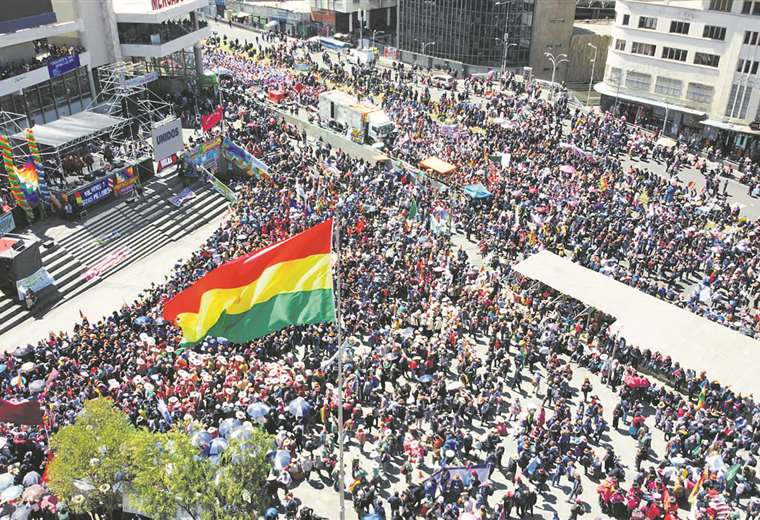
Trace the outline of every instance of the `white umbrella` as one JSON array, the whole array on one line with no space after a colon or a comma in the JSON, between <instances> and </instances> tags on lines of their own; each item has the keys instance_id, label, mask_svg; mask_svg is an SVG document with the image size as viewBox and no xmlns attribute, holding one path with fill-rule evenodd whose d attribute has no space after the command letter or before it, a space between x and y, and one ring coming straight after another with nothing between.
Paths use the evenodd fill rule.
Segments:
<instances>
[{"instance_id":1,"label":"white umbrella","mask_svg":"<svg viewBox=\"0 0 760 520\"><path fill-rule=\"evenodd\" d=\"M8 473L0 474L0 492L8 488L13 485L15 479L14 475Z\"/></svg>"},{"instance_id":2,"label":"white umbrella","mask_svg":"<svg viewBox=\"0 0 760 520\"><path fill-rule=\"evenodd\" d=\"M22 495L24 487L20 485L16 485L6 488L0 495L0 503L8 502L9 501L14 500Z\"/></svg>"}]
</instances>

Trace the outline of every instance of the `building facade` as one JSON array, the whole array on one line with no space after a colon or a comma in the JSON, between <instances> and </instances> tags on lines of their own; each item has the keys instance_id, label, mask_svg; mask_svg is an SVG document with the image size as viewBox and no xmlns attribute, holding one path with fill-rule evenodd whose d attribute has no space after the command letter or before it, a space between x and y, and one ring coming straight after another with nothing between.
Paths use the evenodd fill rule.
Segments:
<instances>
[{"instance_id":1,"label":"building facade","mask_svg":"<svg viewBox=\"0 0 760 520\"><path fill-rule=\"evenodd\" d=\"M312 20L316 26L319 33L323 35L330 35L336 33L347 33L357 37L370 39L373 31L380 31L387 32L395 29L397 13L397 0L309 0Z\"/></svg>"},{"instance_id":2,"label":"building facade","mask_svg":"<svg viewBox=\"0 0 760 520\"><path fill-rule=\"evenodd\" d=\"M503 64L505 45L507 46L507 66L528 65L534 19L535 0L399 0L398 47L404 51L426 55L446 60L472 65L498 68Z\"/></svg>"},{"instance_id":3,"label":"building facade","mask_svg":"<svg viewBox=\"0 0 760 520\"><path fill-rule=\"evenodd\" d=\"M96 90L97 68L121 60L143 62L146 69L165 77L186 77L197 74L200 62L198 44L209 35L209 29L198 19L196 10L207 5L207 0L26 0L22 2L9 2L0 16L0 30L8 31L0 35L0 110L25 116L29 123L46 123L84 110L90 105Z\"/></svg>"},{"instance_id":4,"label":"building facade","mask_svg":"<svg viewBox=\"0 0 760 520\"><path fill-rule=\"evenodd\" d=\"M615 21L611 32L612 40L608 53L604 79L594 87L602 96L602 108L625 115L630 121L671 136L683 135L704 146L711 144L735 155L757 155L757 124L760 119L760 84L757 79L760 62L760 0L617 0Z\"/></svg>"}]
</instances>

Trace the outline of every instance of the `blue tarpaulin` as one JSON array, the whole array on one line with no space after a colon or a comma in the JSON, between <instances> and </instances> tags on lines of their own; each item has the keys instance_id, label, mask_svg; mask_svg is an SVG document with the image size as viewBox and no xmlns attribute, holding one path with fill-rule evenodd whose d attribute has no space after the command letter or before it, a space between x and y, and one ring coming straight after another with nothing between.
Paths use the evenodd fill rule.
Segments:
<instances>
[{"instance_id":1,"label":"blue tarpaulin","mask_svg":"<svg viewBox=\"0 0 760 520\"><path fill-rule=\"evenodd\" d=\"M491 196L491 192L482 184L478 183L478 184L469 185L464 188L464 192L469 196L474 199L485 198Z\"/></svg>"}]
</instances>

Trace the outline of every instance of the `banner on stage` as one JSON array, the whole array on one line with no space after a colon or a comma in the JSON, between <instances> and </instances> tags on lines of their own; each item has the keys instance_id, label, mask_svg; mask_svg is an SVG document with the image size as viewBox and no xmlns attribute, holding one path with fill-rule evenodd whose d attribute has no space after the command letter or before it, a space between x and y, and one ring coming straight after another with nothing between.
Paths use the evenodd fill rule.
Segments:
<instances>
[{"instance_id":1,"label":"banner on stage","mask_svg":"<svg viewBox=\"0 0 760 520\"><path fill-rule=\"evenodd\" d=\"M8 211L7 213L0 215L0 235L4 234L9 233L15 229L15 222L12 211Z\"/></svg>"},{"instance_id":2,"label":"banner on stage","mask_svg":"<svg viewBox=\"0 0 760 520\"><path fill-rule=\"evenodd\" d=\"M117 197L126 195L134 191L135 185L138 179L133 166L130 166L114 174L113 191Z\"/></svg>"},{"instance_id":3,"label":"banner on stage","mask_svg":"<svg viewBox=\"0 0 760 520\"><path fill-rule=\"evenodd\" d=\"M239 169L249 176L255 175L259 177L268 175L269 171L269 166L265 164L242 147L225 138L222 145L222 152L225 158L233 163Z\"/></svg>"},{"instance_id":4,"label":"banner on stage","mask_svg":"<svg viewBox=\"0 0 760 520\"><path fill-rule=\"evenodd\" d=\"M87 207L111 195L112 191L113 179L109 177L95 182L83 189L74 192L74 199L79 207Z\"/></svg>"},{"instance_id":5,"label":"banner on stage","mask_svg":"<svg viewBox=\"0 0 760 520\"><path fill-rule=\"evenodd\" d=\"M153 127L152 134L154 161L158 162L178 152L182 151L184 147L183 143L182 128L181 122L177 117L170 120L162 122Z\"/></svg>"},{"instance_id":6,"label":"banner on stage","mask_svg":"<svg viewBox=\"0 0 760 520\"><path fill-rule=\"evenodd\" d=\"M201 167L205 168L212 172L218 171L218 163L222 141L221 137L217 137L199 145L189 150L185 156L185 161L195 166L196 168Z\"/></svg>"},{"instance_id":7,"label":"banner on stage","mask_svg":"<svg viewBox=\"0 0 760 520\"><path fill-rule=\"evenodd\" d=\"M30 291L37 292L55 283L54 279L44 267L38 270L29 276L16 281L16 285L18 296L20 300L24 300L24 294Z\"/></svg>"}]
</instances>

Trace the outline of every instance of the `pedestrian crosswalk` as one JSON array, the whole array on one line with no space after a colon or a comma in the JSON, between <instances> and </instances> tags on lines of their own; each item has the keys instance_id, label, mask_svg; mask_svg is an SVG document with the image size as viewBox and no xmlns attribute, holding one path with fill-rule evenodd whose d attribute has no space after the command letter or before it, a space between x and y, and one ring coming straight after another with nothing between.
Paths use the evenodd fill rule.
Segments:
<instances>
[{"instance_id":1,"label":"pedestrian crosswalk","mask_svg":"<svg viewBox=\"0 0 760 520\"><path fill-rule=\"evenodd\" d=\"M43 291L38 295L40 300L32 312L41 313L85 291L124 267L187 235L223 214L228 206L227 199L199 181L190 186L196 196L185 200L179 208L168 200L186 187L175 173L146 185L144 197L130 202L122 201L91 216L74 231L41 252L43 264L55 280L55 287ZM33 316L8 295L0 293L0 335Z\"/></svg>"}]
</instances>

